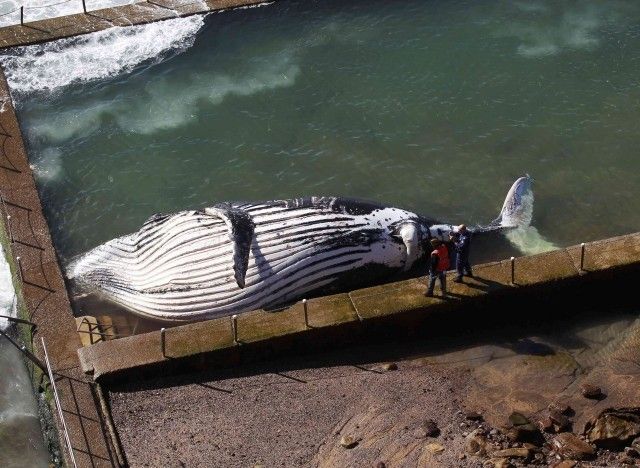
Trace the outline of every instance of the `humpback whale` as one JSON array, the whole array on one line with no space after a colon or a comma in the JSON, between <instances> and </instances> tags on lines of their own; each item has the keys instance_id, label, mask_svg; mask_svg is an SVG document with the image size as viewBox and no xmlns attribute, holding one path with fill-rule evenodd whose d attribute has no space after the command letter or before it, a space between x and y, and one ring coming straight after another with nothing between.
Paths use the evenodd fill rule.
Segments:
<instances>
[{"instance_id":1,"label":"humpback whale","mask_svg":"<svg viewBox=\"0 0 640 468\"><path fill-rule=\"evenodd\" d=\"M430 238L448 239L455 226L436 221L408 211L371 202L339 197L309 197L265 202L227 202L205 208L151 216L137 232L111 240L74 259L67 268L67 275L78 293L96 293L101 297L143 317L174 322L201 320L261 308L277 307L332 285L369 286L389 278L391 274L408 271L427 251ZM530 222L531 208L526 202L531 195L531 179L527 176L518 179L509 190L499 217L488 225L471 228L476 234L515 227Z\"/></svg>"}]
</instances>

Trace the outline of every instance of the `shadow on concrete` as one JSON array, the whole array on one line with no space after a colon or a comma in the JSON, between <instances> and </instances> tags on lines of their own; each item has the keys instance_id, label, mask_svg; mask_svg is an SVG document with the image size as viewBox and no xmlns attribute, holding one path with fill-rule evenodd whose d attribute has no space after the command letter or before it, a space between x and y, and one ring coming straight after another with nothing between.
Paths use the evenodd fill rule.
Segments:
<instances>
[{"instance_id":1,"label":"shadow on concrete","mask_svg":"<svg viewBox=\"0 0 640 468\"><path fill-rule=\"evenodd\" d=\"M420 357L431 357L484 345L501 347L520 355L545 356L557 353L555 348L564 349L586 348L590 346L579 336L578 331L587 327L638 317L638 311L627 291L626 298L622 293L630 284L615 277L606 282L607 295L603 295L590 284L579 284L556 291L551 288L527 296L507 297L497 309L494 305L471 305L455 313L455 319L445 310L439 313L421 314L417 311L407 323L401 324L396 317L392 320L382 320L373 324L363 323L346 337L349 343L338 348L338 340L331 339L317 346L301 351L304 343L288 343L276 348L243 346L238 350L240 355L233 368L221 369L206 368L206 361L200 361L197 367L180 365L179 369L168 373L130 376L106 384L111 392L129 392L194 384L210 387L217 392L225 380L261 374L277 374L300 382L301 380L285 373L303 369L337 366L352 366L365 371L380 372L371 366L378 363ZM630 282L635 276L625 275Z\"/></svg>"}]
</instances>

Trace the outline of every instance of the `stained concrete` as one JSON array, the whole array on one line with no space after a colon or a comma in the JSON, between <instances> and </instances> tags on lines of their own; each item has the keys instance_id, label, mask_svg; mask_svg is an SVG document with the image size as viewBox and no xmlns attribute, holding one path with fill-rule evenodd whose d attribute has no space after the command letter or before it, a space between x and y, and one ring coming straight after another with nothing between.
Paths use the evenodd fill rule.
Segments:
<instances>
[{"instance_id":1,"label":"stained concrete","mask_svg":"<svg viewBox=\"0 0 640 468\"><path fill-rule=\"evenodd\" d=\"M58 263L29 164L16 114L11 101L4 73L0 72L0 136L2 143L0 154L0 190L2 219L10 238L9 252L14 266L18 273L19 289L22 293L28 316L23 317L38 325L30 343L35 353L41 359L45 358L40 339L45 341L54 374L77 466L105 467L118 466L110 439L105 434L103 416L96 402L94 383L80 369L77 351L81 346L65 285ZM55 415L61 445L70 467L70 460L62 434L62 425L53 406L52 411Z\"/></svg>"},{"instance_id":2,"label":"stained concrete","mask_svg":"<svg viewBox=\"0 0 640 468\"><path fill-rule=\"evenodd\" d=\"M163 0L155 0L99 10L25 23L24 25L14 25L0 28L0 49L41 43L95 32L116 26L128 26L144 24L174 18L259 4L264 2L257 0L207 0L195 1Z\"/></svg>"}]
</instances>

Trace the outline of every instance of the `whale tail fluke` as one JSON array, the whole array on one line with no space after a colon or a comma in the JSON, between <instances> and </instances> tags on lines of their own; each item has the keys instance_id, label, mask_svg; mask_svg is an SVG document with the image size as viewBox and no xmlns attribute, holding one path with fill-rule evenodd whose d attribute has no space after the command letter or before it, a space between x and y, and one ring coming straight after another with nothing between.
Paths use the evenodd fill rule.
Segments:
<instances>
[{"instance_id":1,"label":"whale tail fluke","mask_svg":"<svg viewBox=\"0 0 640 468\"><path fill-rule=\"evenodd\" d=\"M481 227L482 231L505 231L506 238L519 250L523 253L529 255L557 249L556 245L544 238L535 227L531 225L533 214L534 197L532 187L533 180L528 174L515 181L508 192L498 217L486 227Z\"/></svg>"},{"instance_id":2,"label":"whale tail fluke","mask_svg":"<svg viewBox=\"0 0 640 468\"><path fill-rule=\"evenodd\" d=\"M517 179L512 185L506 196L499 216L489 225L504 228L510 228L525 227L531 224L533 213L533 206L534 198L532 188L532 179L528 174Z\"/></svg>"}]
</instances>

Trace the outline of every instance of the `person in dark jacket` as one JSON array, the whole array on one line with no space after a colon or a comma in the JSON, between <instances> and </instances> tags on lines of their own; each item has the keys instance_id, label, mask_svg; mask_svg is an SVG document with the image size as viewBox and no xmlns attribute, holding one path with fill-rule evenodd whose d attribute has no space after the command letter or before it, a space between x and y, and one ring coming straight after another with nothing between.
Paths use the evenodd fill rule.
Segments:
<instances>
[{"instance_id":1,"label":"person in dark jacket","mask_svg":"<svg viewBox=\"0 0 640 468\"><path fill-rule=\"evenodd\" d=\"M436 280L439 278L443 298L446 296L446 272L450 266L449 255L447 245L438 239L431 239L431 244L434 249L431 253L429 267L429 284L425 295L432 298Z\"/></svg>"},{"instance_id":2,"label":"person in dark jacket","mask_svg":"<svg viewBox=\"0 0 640 468\"><path fill-rule=\"evenodd\" d=\"M457 227L456 233L451 235L452 240L456 251L456 266L457 276L454 280L455 283L463 283L463 276L473 277L471 266L469 261L469 257L471 241L471 233L464 224Z\"/></svg>"}]
</instances>

